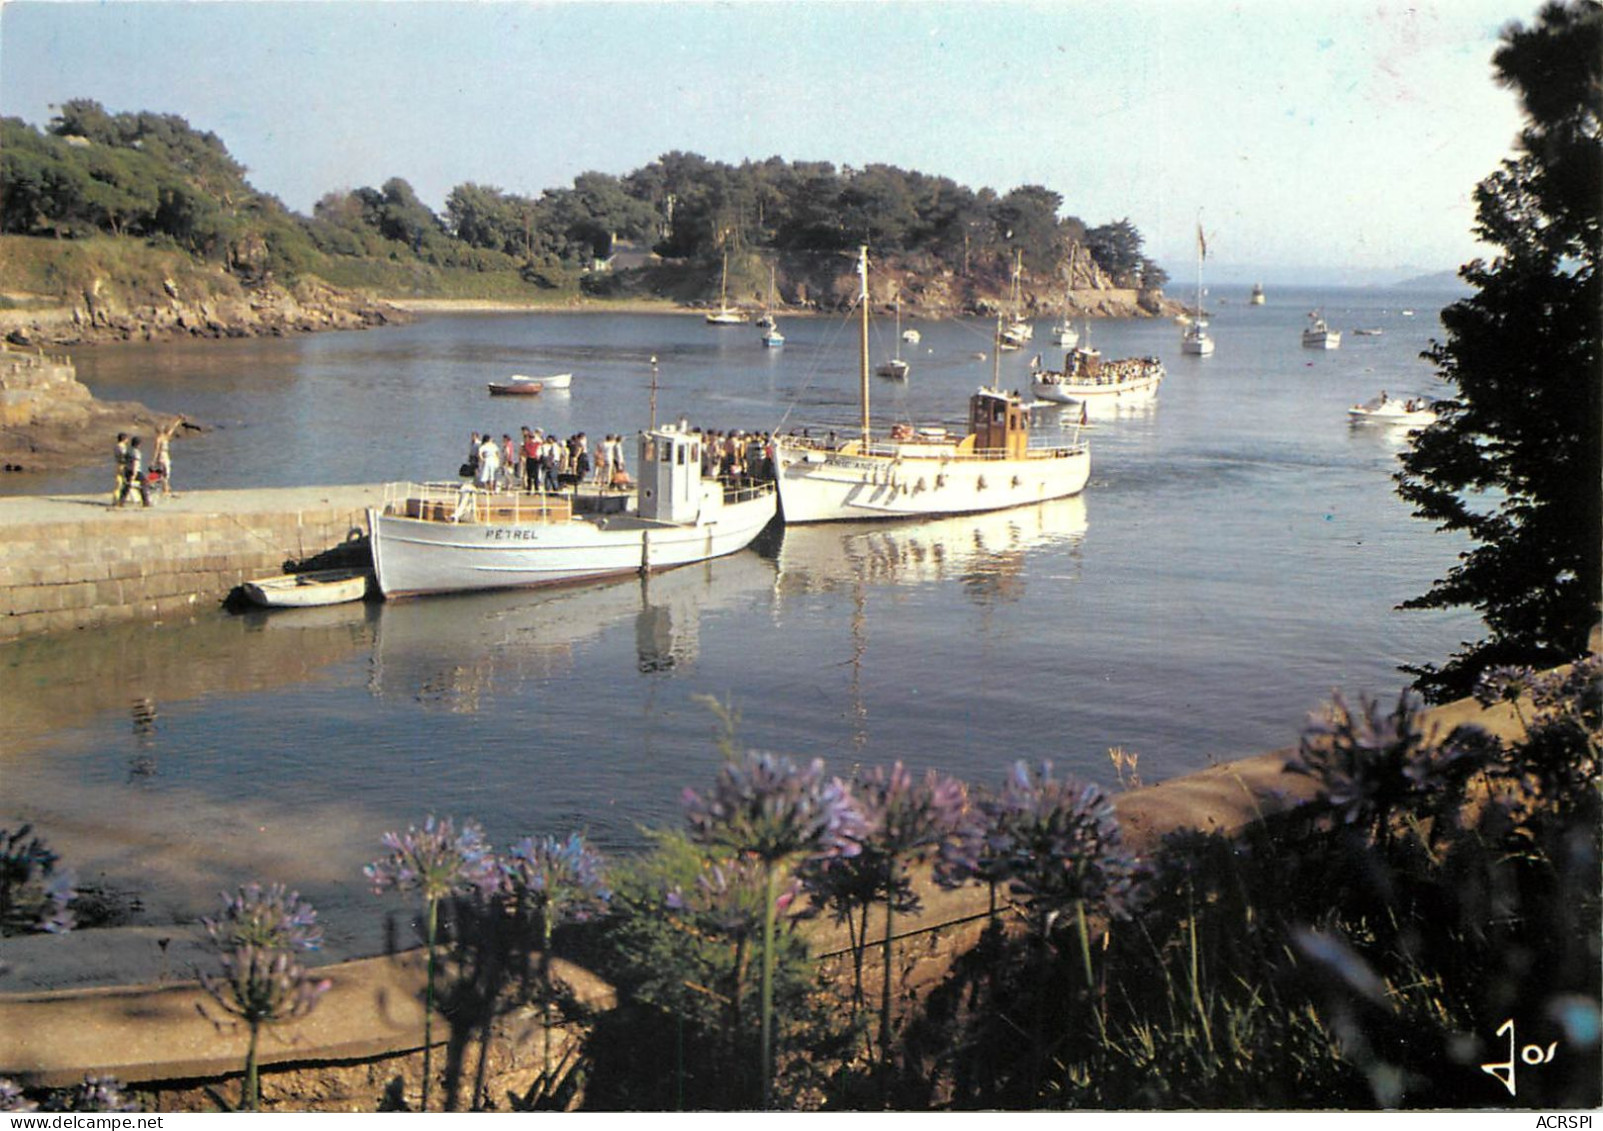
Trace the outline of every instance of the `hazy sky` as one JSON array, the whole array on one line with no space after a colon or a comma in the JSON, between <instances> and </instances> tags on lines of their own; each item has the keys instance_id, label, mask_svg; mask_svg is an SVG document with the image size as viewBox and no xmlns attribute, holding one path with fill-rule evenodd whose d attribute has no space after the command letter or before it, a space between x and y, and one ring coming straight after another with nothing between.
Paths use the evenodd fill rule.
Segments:
<instances>
[{"instance_id":1,"label":"hazy sky","mask_svg":"<svg viewBox=\"0 0 1603 1131\"><path fill-rule=\"evenodd\" d=\"M565 185L586 169L623 175L674 149L732 163L773 156L854 166L882 162L999 190L1040 183L1064 197L1065 211L1093 225L1129 217L1177 281L1194 279L1197 216L1206 230L1213 278L1279 280L1307 274L1330 281L1449 269L1474 256L1472 188L1511 152L1520 121L1514 95L1492 83L1490 58L1505 23L1535 19L1536 0L1051 0L1047 2L553 2L190 2L9 0L0 11L0 112L44 128L62 101L93 98L110 110L173 113L220 136L256 186L306 214L322 193L404 178L438 211L451 187L468 180L526 194Z\"/></svg>"}]
</instances>

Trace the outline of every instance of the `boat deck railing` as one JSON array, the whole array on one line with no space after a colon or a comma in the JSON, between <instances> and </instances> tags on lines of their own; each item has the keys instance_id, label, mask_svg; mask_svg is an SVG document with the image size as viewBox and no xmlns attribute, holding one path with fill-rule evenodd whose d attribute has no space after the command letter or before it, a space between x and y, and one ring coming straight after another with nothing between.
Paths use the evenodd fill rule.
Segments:
<instances>
[{"instance_id":1,"label":"boat deck railing","mask_svg":"<svg viewBox=\"0 0 1603 1131\"><path fill-rule=\"evenodd\" d=\"M528 524L566 522L572 519L575 508L573 495L566 492L507 490L486 490L467 483L433 482L429 483L393 483L386 486L383 505L384 514L448 523L505 523Z\"/></svg>"},{"instance_id":2,"label":"boat deck railing","mask_svg":"<svg viewBox=\"0 0 1603 1131\"><path fill-rule=\"evenodd\" d=\"M729 505L754 500L773 493L776 488L773 480L761 480L757 481L747 480L737 482L725 477L720 476L719 481L723 489L723 503Z\"/></svg>"}]
</instances>

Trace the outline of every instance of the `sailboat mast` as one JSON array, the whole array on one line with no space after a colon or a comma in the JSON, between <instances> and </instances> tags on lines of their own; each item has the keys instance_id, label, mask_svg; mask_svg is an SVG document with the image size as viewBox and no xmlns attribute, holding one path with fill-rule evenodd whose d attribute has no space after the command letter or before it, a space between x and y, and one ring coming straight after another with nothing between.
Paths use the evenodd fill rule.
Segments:
<instances>
[{"instance_id":1,"label":"sailboat mast","mask_svg":"<svg viewBox=\"0 0 1603 1131\"><path fill-rule=\"evenodd\" d=\"M1000 359L1002 335L1002 315L998 312L996 327L993 343L992 357L993 361L993 390L1000 392Z\"/></svg>"},{"instance_id":2,"label":"sailboat mast","mask_svg":"<svg viewBox=\"0 0 1603 1131\"><path fill-rule=\"evenodd\" d=\"M858 269L860 280L860 372L861 430L863 445L867 447L870 436L869 390L870 384L869 349L869 312L868 257L866 245L861 245Z\"/></svg>"},{"instance_id":3,"label":"sailboat mast","mask_svg":"<svg viewBox=\"0 0 1603 1131\"><path fill-rule=\"evenodd\" d=\"M1203 262L1206 252L1206 246L1202 226L1199 219L1197 230L1197 264L1196 318L1200 323L1202 316L1202 278Z\"/></svg>"}]
</instances>

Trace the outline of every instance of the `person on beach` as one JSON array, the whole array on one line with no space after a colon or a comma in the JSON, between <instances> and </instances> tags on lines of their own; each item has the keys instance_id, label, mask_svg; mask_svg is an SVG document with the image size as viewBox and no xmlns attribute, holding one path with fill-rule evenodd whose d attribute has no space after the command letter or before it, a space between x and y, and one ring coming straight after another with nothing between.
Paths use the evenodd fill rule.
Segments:
<instances>
[{"instance_id":1,"label":"person on beach","mask_svg":"<svg viewBox=\"0 0 1603 1131\"><path fill-rule=\"evenodd\" d=\"M128 441L123 464L122 486L114 506L120 508L137 484L143 506L149 507L151 503L148 483L143 473L140 446L140 437L134 435Z\"/></svg>"},{"instance_id":2,"label":"person on beach","mask_svg":"<svg viewBox=\"0 0 1603 1131\"><path fill-rule=\"evenodd\" d=\"M112 505L118 505L124 493L127 456L129 435L125 432L118 432L115 450L115 465L116 477L112 499Z\"/></svg>"},{"instance_id":3,"label":"person on beach","mask_svg":"<svg viewBox=\"0 0 1603 1131\"><path fill-rule=\"evenodd\" d=\"M180 426L185 423L186 419L181 413L168 425L157 431L151 463L152 472L156 473L162 494L168 498L172 495L171 486L172 464L170 446L172 440Z\"/></svg>"}]
</instances>

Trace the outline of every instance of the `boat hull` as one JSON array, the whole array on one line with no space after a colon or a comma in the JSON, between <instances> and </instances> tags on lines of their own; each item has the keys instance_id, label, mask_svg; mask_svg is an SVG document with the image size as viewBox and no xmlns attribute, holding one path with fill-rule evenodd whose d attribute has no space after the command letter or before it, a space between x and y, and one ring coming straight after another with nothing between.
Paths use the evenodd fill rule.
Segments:
<instances>
[{"instance_id":1,"label":"boat hull","mask_svg":"<svg viewBox=\"0 0 1603 1131\"><path fill-rule=\"evenodd\" d=\"M1074 405L1083 404L1092 409L1103 406L1146 403L1156 399L1162 380L1162 376L1151 376L1125 382L1099 384L1086 382L1037 380L1032 382L1032 393L1037 399L1054 403Z\"/></svg>"},{"instance_id":2,"label":"boat hull","mask_svg":"<svg viewBox=\"0 0 1603 1131\"><path fill-rule=\"evenodd\" d=\"M555 585L638 572L652 572L735 553L748 545L776 514L776 496L771 488L746 492L750 497L724 503L716 484L707 496L700 521L682 524L655 522L631 514L581 515L553 522L448 522L369 510L375 574L380 592L387 598L454 592Z\"/></svg>"},{"instance_id":3,"label":"boat hull","mask_svg":"<svg viewBox=\"0 0 1603 1131\"><path fill-rule=\"evenodd\" d=\"M1438 414L1430 410L1388 412L1383 410L1372 410L1359 407L1348 410L1349 421L1354 424L1369 424L1404 427L1412 429L1420 429L1435 423Z\"/></svg>"},{"instance_id":4,"label":"boat hull","mask_svg":"<svg viewBox=\"0 0 1603 1131\"><path fill-rule=\"evenodd\" d=\"M318 607L360 601L366 596L369 576L367 570L324 570L295 574L281 575L244 582L241 587L244 596L253 603L265 607L292 608Z\"/></svg>"},{"instance_id":5,"label":"boat hull","mask_svg":"<svg viewBox=\"0 0 1603 1131\"><path fill-rule=\"evenodd\" d=\"M1025 458L986 458L933 453L937 445L908 445L893 454L860 455L821 450L782 441L775 446L780 510L786 525L835 521L860 521L878 518L910 518L988 512L1075 495L1084 490L1089 477L1090 459L1088 448L1075 446Z\"/></svg>"}]
</instances>

